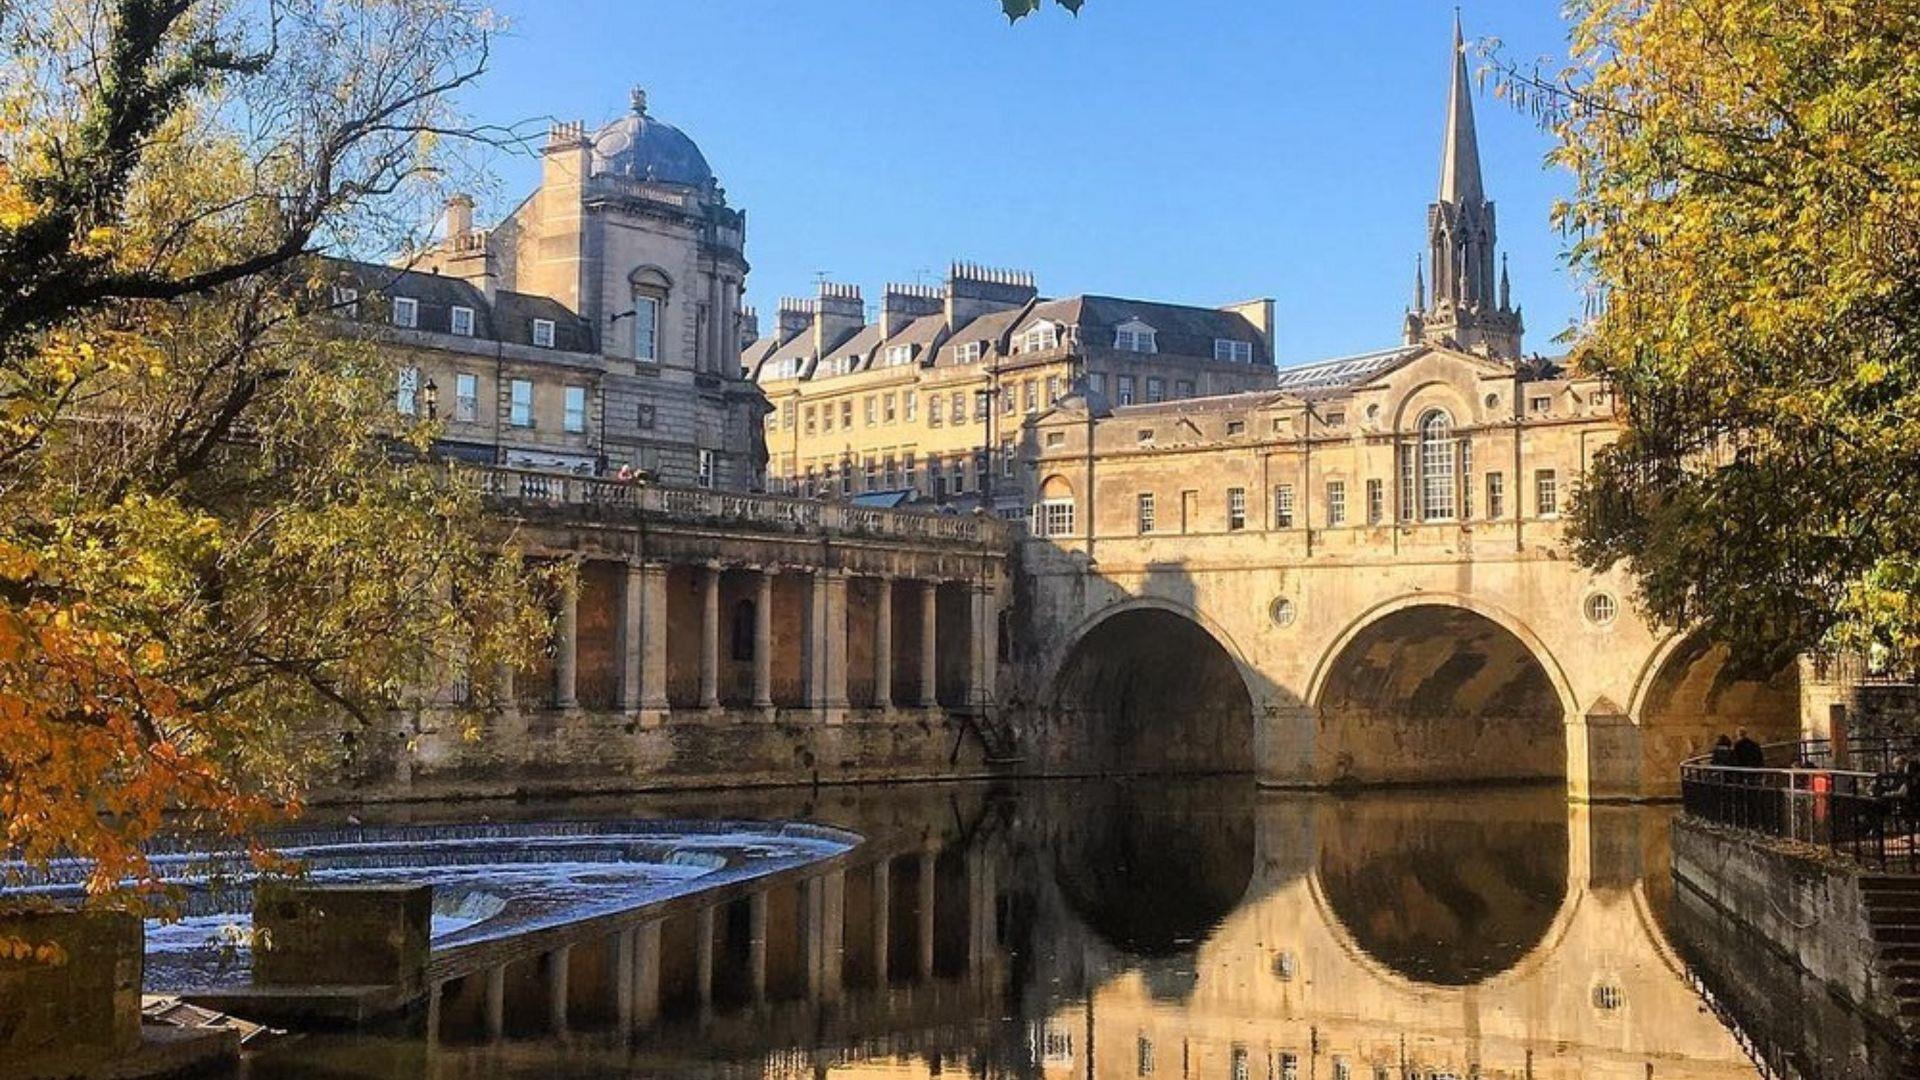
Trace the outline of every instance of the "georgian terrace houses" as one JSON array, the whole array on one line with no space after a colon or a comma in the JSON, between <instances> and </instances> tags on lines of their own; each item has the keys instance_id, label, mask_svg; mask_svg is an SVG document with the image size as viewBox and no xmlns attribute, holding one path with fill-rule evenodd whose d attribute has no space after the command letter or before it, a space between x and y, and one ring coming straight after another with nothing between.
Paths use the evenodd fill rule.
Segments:
<instances>
[{"instance_id":1,"label":"georgian terrace houses","mask_svg":"<svg viewBox=\"0 0 1920 1080\"><path fill-rule=\"evenodd\" d=\"M1162 402L1273 386L1273 302L1266 299L1215 309L1097 296L1041 299L1031 274L955 263L943 287L888 285L877 321L868 323L859 287L823 282L814 301L782 300L773 336L749 344L741 365L763 388L772 407L765 420L771 489L820 498L876 497L892 501L989 506L1003 516L1024 517L1031 500L1021 444L1023 422L1050 407L1080 377L1120 401Z\"/></svg>"}]
</instances>

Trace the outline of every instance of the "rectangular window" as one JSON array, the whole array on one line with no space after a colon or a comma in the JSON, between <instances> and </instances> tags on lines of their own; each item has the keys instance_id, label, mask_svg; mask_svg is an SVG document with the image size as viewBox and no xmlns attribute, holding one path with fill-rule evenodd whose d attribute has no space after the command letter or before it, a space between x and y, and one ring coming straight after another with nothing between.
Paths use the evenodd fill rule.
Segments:
<instances>
[{"instance_id":1,"label":"rectangular window","mask_svg":"<svg viewBox=\"0 0 1920 1080\"><path fill-rule=\"evenodd\" d=\"M455 419L462 422L475 422L478 418L478 378L472 373L456 373L456 384Z\"/></svg>"},{"instance_id":2,"label":"rectangular window","mask_svg":"<svg viewBox=\"0 0 1920 1080\"><path fill-rule=\"evenodd\" d=\"M655 405L650 402L641 402L636 407L635 420L636 428L645 431L651 431L656 427L657 413Z\"/></svg>"},{"instance_id":3,"label":"rectangular window","mask_svg":"<svg viewBox=\"0 0 1920 1080\"><path fill-rule=\"evenodd\" d=\"M397 327L408 328L416 328L418 324L418 302L415 298L403 297L395 297L392 302L392 324Z\"/></svg>"},{"instance_id":4,"label":"rectangular window","mask_svg":"<svg viewBox=\"0 0 1920 1080\"><path fill-rule=\"evenodd\" d=\"M564 405L564 430L570 433L585 433L587 423L587 393L585 387L569 385L565 388Z\"/></svg>"},{"instance_id":5,"label":"rectangular window","mask_svg":"<svg viewBox=\"0 0 1920 1080\"><path fill-rule=\"evenodd\" d=\"M1144 1035L1139 1035L1137 1041L1137 1076L1144 1077L1154 1075L1156 1066L1154 1041Z\"/></svg>"},{"instance_id":6,"label":"rectangular window","mask_svg":"<svg viewBox=\"0 0 1920 1080\"><path fill-rule=\"evenodd\" d=\"M1504 472L1490 472L1485 476L1486 496L1486 514L1490 520L1497 520L1504 517Z\"/></svg>"},{"instance_id":7,"label":"rectangular window","mask_svg":"<svg viewBox=\"0 0 1920 1080\"><path fill-rule=\"evenodd\" d=\"M420 370L415 367L400 368L397 374L395 401L396 410L402 415L409 416L417 415L420 383Z\"/></svg>"},{"instance_id":8,"label":"rectangular window","mask_svg":"<svg viewBox=\"0 0 1920 1080\"><path fill-rule=\"evenodd\" d=\"M1471 520L1474 515L1474 490L1472 480L1473 461L1471 439L1462 435L1459 439L1460 455L1460 516L1463 521Z\"/></svg>"},{"instance_id":9,"label":"rectangular window","mask_svg":"<svg viewBox=\"0 0 1920 1080\"><path fill-rule=\"evenodd\" d=\"M453 306L450 310L450 332L457 336L472 336L474 332L474 308L463 306Z\"/></svg>"},{"instance_id":10,"label":"rectangular window","mask_svg":"<svg viewBox=\"0 0 1920 1080\"><path fill-rule=\"evenodd\" d=\"M806 434L811 435L815 434L817 429L817 408L809 404L804 411L804 430Z\"/></svg>"},{"instance_id":11,"label":"rectangular window","mask_svg":"<svg viewBox=\"0 0 1920 1080\"><path fill-rule=\"evenodd\" d=\"M1346 490L1344 481L1335 480L1326 482L1327 523L1329 527L1340 527L1345 525L1347 519Z\"/></svg>"},{"instance_id":12,"label":"rectangular window","mask_svg":"<svg viewBox=\"0 0 1920 1080\"><path fill-rule=\"evenodd\" d=\"M357 288L338 286L334 286L332 290L333 306L342 317L350 319L357 319L359 315L358 303L359 295Z\"/></svg>"},{"instance_id":13,"label":"rectangular window","mask_svg":"<svg viewBox=\"0 0 1920 1080\"><path fill-rule=\"evenodd\" d=\"M883 399L882 410L883 422L887 424L895 424L897 417L897 395L893 393L887 393Z\"/></svg>"},{"instance_id":14,"label":"rectangular window","mask_svg":"<svg viewBox=\"0 0 1920 1080\"><path fill-rule=\"evenodd\" d=\"M1244 435L1246 430L1246 425L1244 421L1229 421L1226 426L1226 434L1229 436L1235 436Z\"/></svg>"},{"instance_id":15,"label":"rectangular window","mask_svg":"<svg viewBox=\"0 0 1920 1080\"><path fill-rule=\"evenodd\" d=\"M879 463L876 458L869 456L864 459L864 478L865 490L870 491L879 490Z\"/></svg>"},{"instance_id":16,"label":"rectangular window","mask_svg":"<svg viewBox=\"0 0 1920 1080\"><path fill-rule=\"evenodd\" d=\"M1231 1080L1251 1080L1249 1057L1249 1052L1245 1047L1236 1045L1231 1048Z\"/></svg>"},{"instance_id":17,"label":"rectangular window","mask_svg":"<svg viewBox=\"0 0 1920 1080\"><path fill-rule=\"evenodd\" d=\"M851 397L840 401L840 424L843 429L851 429L853 425L853 402Z\"/></svg>"},{"instance_id":18,"label":"rectangular window","mask_svg":"<svg viewBox=\"0 0 1920 1080\"><path fill-rule=\"evenodd\" d=\"M1163 402L1165 398L1165 379L1158 376L1149 376L1146 380L1146 400L1148 404Z\"/></svg>"},{"instance_id":19,"label":"rectangular window","mask_svg":"<svg viewBox=\"0 0 1920 1080\"><path fill-rule=\"evenodd\" d=\"M1048 376L1045 385L1045 395L1044 404L1049 407L1060 398L1060 378L1056 376Z\"/></svg>"},{"instance_id":20,"label":"rectangular window","mask_svg":"<svg viewBox=\"0 0 1920 1080\"><path fill-rule=\"evenodd\" d=\"M1010 479L1014 476L1015 454L1015 448L1013 438L1003 438L1000 443L1001 477Z\"/></svg>"},{"instance_id":21,"label":"rectangular window","mask_svg":"<svg viewBox=\"0 0 1920 1080\"><path fill-rule=\"evenodd\" d=\"M887 454L884 459L884 467L883 471L884 483L889 490L897 487L899 475L897 458L891 454Z\"/></svg>"},{"instance_id":22,"label":"rectangular window","mask_svg":"<svg viewBox=\"0 0 1920 1080\"><path fill-rule=\"evenodd\" d=\"M928 426L936 428L944 426L944 398L936 393L928 393Z\"/></svg>"},{"instance_id":23,"label":"rectangular window","mask_svg":"<svg viewBox=\"0 0 1920 1080\"><path fill-rule=\"evenodd\" d=\"M1415 447L1403 444L1397 447L1400 470L1399 497L1399 519L1404 522L1414 520L1417 511L1416 488L1416 468Z\"/></svg>"},{"instance_id":24,"label":"rectangular window","mask_svg":"<svg viewBox=\"0 0 1920 1080\"><path fill-rule=\"evenodd\" d=\"M1239 531L1245 529L1247 521L1246 506L1246 496L1244 488L1235 487L1228 490L1228 503L1227 526L1230 531Z\"/></svg>"},{"instance_id":25,"label":"rectangular window","mask_svg":"<svg viewBox=\"0 0 1920 1080\"><path fill-rule=\"evenodd\" d=\"M636 361L647 363L659 362L659 300L653 297L641 296L635 298L633 311L634 325L633 348Z\"/></svg>"},{"instance_id":26,"label":"rectangular window","mask_svg":"<svg viewBox=\"0 0 1920 1080\"><path fill-rule=\"evenodd\" d=\"M843 497L852 495L854 480L854 467L851 459L841 462L839 469L840 483L838 490Z\"/></svg>"},{"instance_id":27,"label":"rectangular window","mask_svg":"<svg viewBox=\"0 0 1920 1080\"><path fill-rule=\"evenodd\" d=\"M1140 534L1149 534L1155 531L1155 497L1153 493L1139 493L1137 497L1137 529Z\"/></svg>"},{"instance_id":28,"label":"rectangular window","mask_svg":"<svg viewBox=\"0 0 1920 1080\"><path fill-rule=\"evenodd\" d=\"M1283 1052L1278 1055L1278 1080L1299 1080L1299 1060L1297 1054L1290 1052Z\"/></svg>"},{"instance_id":29,"label":"rectangular window","mask_svg":"<svg viewBox=\"0 0 1920 1080\"><path fill-rule=\"evenodd\" d=\"M1176 380L1174 396L1176 400L1192 399L1196 393L1195 383L1191 380Z\"/></svg>"},{"instance_id":30,"label":"rectangular window","mask_svg":"<svg viewBox=\"0 0 1920 1080\"><path fill-rule=\"evenodd\" d=\"M1384 484L1380 479L1370 479L1366 481L1367 524L1377 526L1385 521Z\"/></svg>"},{"instance_id":31,"label":"rectangular window","mask_svg":"<svg viewBox=\"0 0 1920 1080\"><path fill-rule=\"evenodd\" d=\"M555 344L555 324L553 320L536 318L532 320L532 344L537 347L552 348Z\"/></svg>"},{"instance_id":32,"label":"rectangular window","mask_svg":"<svg viewBox=\"0 0 1920 1080\"><path fill-rule=\"evenodd\" d=\"M915 392L909 391L904 393L904 417L906 422L911 423L916 422L918 396Z\"/></svg>"},{"instance_id":33,"label":"rectangular window","mask_svg":"<svg viewBox=\"0 0 1920 1080\"><path fill-rule=\"evenodd\" d=\"M936 501L945 502L948 493L944 462L938 456L930 455L927 460L928 477L932 496Z\"/></svg>"},{"instance_id":34,"label":"rectangular window","mask_svg":"<svg viewBox=\"0 0 1920 1080\"><path fill-rule=\"evenodd\" d=\"M1557 475L1554 469L1542 469L1535 472L1536 511L1539 517L1547 518L1556 517L1559 512L1557 494Z\"/></svg>"},{"instance_id":35,"label":"rectangular window","mask_svg":"<svg viewBox=\"0 0 1920 1080\"><path fill-rule=\"evenodd\" d=\"M1039 387L1036 380L1026 380L1023 385L1023 391L1024 411L1029 414L1036 413L1039 407L1038 400Z\"/></svg>"},{"instance_id":36,"label":"rectangular window","mask_svg":"<svg viewBox=\"0 0 1920 1080\"><path fill-rule=\"evenodd\" d=\"M509 422L511 426L522 428L530 428L534 427L533 408L533 385L530 380L515 379L510 382L510 407Z\"/></svg>"},{"instance_id":37,"label":"rectangular window","mask_svg":"<svg viewBox=\"0 0 1920 1080\"><path fill-rule=\"evenodd\" d=\"M878 404L876 396L868 395L864 400L863 406L864 412L864 421L867 427L874 426L878 421Z\"/></svg>"},{"instance_id":38,"label":"rectangular window","mask_svg":"<svg viewBox=\"0 0 1920 1080\"><path fill-rule=\"evenodd\" d=\"M1063 447L1065 442L1065 433L1061 431L1051 431L1046 433L1045 440L1045 444L1047 448L1051 449Z\"/></svg>"},{"instance_id":39,"label":"rectangular window","mask_svg":"<svg viewBox=\"0 0 1920 1080\"><path fill-rule=\"evenodd\" d=\"M1036 523L1038 536L1046 537L1059 537L1072 535L1075 530L1075 505L1072 499L1055 499L1043 501L1040 505Z\"/></svg>"},{"instance_id":40,"label":"rectangular window","mask_svg":"<svg viewBox=\"0 0 1920 1080\"><path fill-rule=\"evenodd\" d=\"M903 455L902 468L902 481L905 488L918 491L918 474L915 453L909 452Z\"/></svg>"},{"instance_id":41,"label":"rectangular window","mask_svg":"<svg viewBox=\"0 0 1920 1080\"><path fill-rule=\"evenodd\" d=\"M950 399L950 412L951 422L957 426L966 423L966 394L962 391L954 391Z\"/></svg>"},{"instance_id":42,"label":"rectangular window","mask_svg":"<svg viewBox=\"0 0 1920 1080\"><path fill-rule=\"evenodd\" d=\"M978 341L972 341L955 346L953 351L955 362L963 364L970 364L980 361L982 354L982 343Z\"/></svg>"},{"instance_id":43,"label":"rectangular window","mask_svg":"<svg viewBox=\"0 0 1920 1080\"><path fill-rule=\"evenodd\" d=\"M781 424L784 429L791 430L795 425L796 402L791 399L782 403L781 414Z\"/></svg>"},{"instance_id":44,"label":"rectangular window","mask_svg":"<svg viewBox=\"0 0 1920 1080\"><path fill-rule=\"evenodd\" d=\"M1295 503L1294 490L1292 484L1281 484L1274 489L1274 527L1280 529L1293 528L1295 523Z\"/></svg>"},{"instance_id":45,"label":"rectangular window","mask_svg":"<svg viewBox=\"0 0 1920 1080\"><path fill-rule=\"evenodd\" d=\"M701 448L698 452L698 487L709 489L716 487L717 463L717 456L714 450Z\"/></svg>"},{"instance_id":46,"label":"rectangular window","mask_svg":"<svg viewBox=\"0 0 1920 1080\"><path fill-rule=\"evenodd\" d=\"M1117 397L1117 403L1122 406L1129 406L1135 403L1136 389L1136 381L1134 376L1128 375L1122 375L1117 377L1118 392Z\"/></svg>"},{"instance_id":47,"label":"rectangular window","mask_svg":"<svg viewBox=\"0 0 1920 1080\"><path fill-rule=\"evenodd\" d=\"M911 345L893 345L886 350L886 366L903 366L912 362L913 350Z\"/></svg>"},{"instance_id":48,"label":"rectangular window","mask_svg":"<svg viewBox=\"0 0 1920 1080\"><path fill-rule=\"evenodd\" d=\"M975 421L984 423L991 417L993 397L992 391L988 389L977 389L972 394Z\"/></svg>"},{"instance_id":49,"label":"rectangular window","mask_svg":"<svg viewBox=\"0 0 1920 1080\"><path fill-rule=\"evenodd\" d=\"M1214 357L1216 361L1240 363L1252 363L1252 342L1227 339L1214 339Z\"/></svg>"},{"instance_id":50,"label":"rectangular window","mask_svg":"<svg viewBox=\"0 0 1920 1080\"><path fill-rule=\"evenodd\" d=\"M967 475L966 459L957 455L950 460L950 472L951 492L956 495L964 494L967 489L966 479Z\"/></svg>"}]
</instances>

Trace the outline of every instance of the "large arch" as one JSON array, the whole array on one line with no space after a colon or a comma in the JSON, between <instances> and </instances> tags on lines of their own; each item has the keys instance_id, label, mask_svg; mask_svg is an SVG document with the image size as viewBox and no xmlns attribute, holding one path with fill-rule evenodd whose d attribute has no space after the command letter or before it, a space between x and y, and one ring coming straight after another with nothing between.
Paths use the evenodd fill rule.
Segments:
<instances>
[{"instance_id":1,"label":"large arch","mask_svg":"<svg viewBox=\"0 0 1920 1080\"><path fill-rule=\"evenodd\" d=\"M1244 663L1195 616L1170 605L1142 601L1107 611L1071 639L1048 682L1047 711L1055 738L1066 745L1060 750L1081 771L1115 774L1253 773L1255 766L1255 699Z\"/></svg>"},{"instance_id":2,"label":"large arch","mask_svg":"<svg viewBox=\"0 0 1920 1080\"><path fill-rule=\"evenodd\" d=\"M1316 718L1316 756L1323 779L1335 783L1415 783L1565 779L1567 773L1566 724L1575 708L1564 676L1536 640L1512 619L1453 598L1417 597L1382 605L1356 621L1328 652L1311 682L1309 698Z\"/></svg>"},{"instance_id":3,"label":"large arch","mask_svg":"<svg viewBox=\"0 0 1920 1080\"><path fill-rule=\"evenodd\" d=\"M1741 659L1696 631L1673 635L1655 652L1638 678L1629 714L1641 729L1642 775L1651 783L1677 784L1680 762L1709 751L1716 736L1746 730L1762 744L1795 740L1800 736L1801 708L1798 663L1791 658L1769 662Z\"/></svg>"}]
</instances>

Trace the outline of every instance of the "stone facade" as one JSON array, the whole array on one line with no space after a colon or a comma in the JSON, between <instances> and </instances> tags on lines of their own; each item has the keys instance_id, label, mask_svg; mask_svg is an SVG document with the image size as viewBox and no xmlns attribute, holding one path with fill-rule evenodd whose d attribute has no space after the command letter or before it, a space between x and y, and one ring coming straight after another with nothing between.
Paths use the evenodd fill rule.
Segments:
<instances>
[{"instance_id":1,"label":"stone facade","mask_svg":"<svg viewBox=\"0 0 1920 1080\"><path fill-rule=\"evenodd\" d=\"M644 94L636 91L631 114L590 134L579 122L555 125L543 153L541 185L491 229L476 228L471 197L450 200L438 243L408 260L404 269L334 261L333 311L405 354L395 406L406 413L434 410L447 425L443 452L488 463L589 474L634 469L665 483L743 491L760 489L764 480L763 397L737 366L742 336L746 214L730 205L698 148L684 134L648 114Z\"/></svg>"},{"instance_id":2,"label":"stone facade","mask_svg":"<svg viewBox=\"0 0 1920 1080\"><path fill-rule=\"evenodd\" d=\"M762 386L772 407L765 421L773 488L823 498L877 497L991 508L1006 516L1023 516L1032 494L1021 443L1023 426L1083 379L1119 400L1175 400L1273 386L1273 304L1265 299L1218 310L1096 296L1042 300L1030 274L955 263L943 288L888 285L877 322L867 323L859 288L825 282L815 300L782 300L773 335L747 347L741 364Z\"/></svg>"}]
</instances>

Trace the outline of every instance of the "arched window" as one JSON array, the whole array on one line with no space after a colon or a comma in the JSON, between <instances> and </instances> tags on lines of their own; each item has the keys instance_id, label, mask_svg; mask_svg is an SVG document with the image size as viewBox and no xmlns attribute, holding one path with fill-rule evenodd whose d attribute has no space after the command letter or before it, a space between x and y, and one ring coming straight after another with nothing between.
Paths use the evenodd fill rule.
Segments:
<instances>
[{"instance_id":1,"label":"arched window","mask_svg":"<svg viewBox=\"0 0 1920 1080\"><path fill-rule=\"evenodd\" d=\"M1418 459L1420 474L1421 513L1424 521L1448 520L1456 517L1457 474L1456 469L1457 441L1453 433L1451 418L1443 411L1436 409L1423 414L1418 425Z\"/></svg>"}]
</instances>

